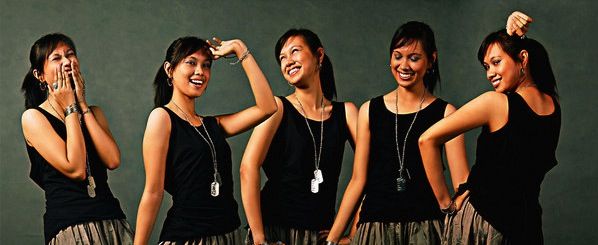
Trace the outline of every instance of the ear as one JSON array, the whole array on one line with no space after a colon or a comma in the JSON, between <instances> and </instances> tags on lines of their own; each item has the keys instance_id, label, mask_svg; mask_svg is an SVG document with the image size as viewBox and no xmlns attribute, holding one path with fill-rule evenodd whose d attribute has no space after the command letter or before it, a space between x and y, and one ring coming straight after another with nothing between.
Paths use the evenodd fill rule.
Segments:
<instances>
[{"instance_id":1,"label":"ear","mask_svg":"<svg viewBox=\"0 0 598 245\"><path fill-rule=\"evenodd\" d=\"M34 69L33 72L32 71L34 77L41 82L44 82L43 73L41 73L36 69Z\"/></svg>"},{"instance_id":2,"label":"ear","mask_svg":"<svg viewBox=\"0 0 598 245\"><path fill-rule=\"evenodd\" d=\"M433 66L433 65L437 60L437 51L434 51L432 55L432 59L430 63L429 62L429 67L427 68L431 69Z\"/></svg>"},{"instance_id":3,"label":"ear","mask_svg":"<svg viewBox=\"0 0 598 245\"><path fill-rule=\"evenodd\" d=\"M172 71L172 65L167 61L165 61L163 65L163 68L165 72L166 73L168 78L172 78L171 69Z\"/></svg>"},{"instance_id":4,"label":"ear","mask_svg":"<svg viewBox=\"0 0 598 245\"><path fill-rule=\"evenodd\" d=\"M316 52L317 52L317 56L318 58L319 64L322 64L325 54L325 52L323 48L321 47L319 47Z\"/></svg>"},{"instance_id":5,"label":"ear","mask_svg":"<svg viewBox=\"0 0 598 245\"><path fill-rule=\"evenodd\" d=\"M528 54L527 50L521 50L519 54L519 58L521 61L523 67L527 67L527 65L529 61L529 52Z\"/></svg>"}]
</instances>

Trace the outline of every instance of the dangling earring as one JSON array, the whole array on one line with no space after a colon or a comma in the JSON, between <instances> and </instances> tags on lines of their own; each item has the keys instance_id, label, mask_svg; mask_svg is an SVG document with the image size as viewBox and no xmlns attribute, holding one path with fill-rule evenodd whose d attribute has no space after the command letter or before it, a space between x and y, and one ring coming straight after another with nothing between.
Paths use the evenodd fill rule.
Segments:
<instances>
[{"instance_id":1,"label":"dangling earring","mask_svg":"<svg viewBox=\"0 0 598 245\"><path fill-rule=\"evenodd\" d=\"M47 84L42 82L39 83L40 89L41 91L45 91L47 88Z\"/></svg>"},{"instance_id":2,"label":"dangling earring","mask_svg":"<svg viewBox=\"0 0 598 245\"><path fill-rule=\"evenodd\" d=\"M320 71L322 68L322 63L321 64L320 62L318 67Z\"/></svg>"},{"instance_id":3,"label":"dangling earring","mask_svg":"<svg viewBox=\"0 0 598 245\"><path fill-rule=\"evenodd\" d=\"M523 77L525 76L525 72L523 66L520 70L520 76Z\"/></svg>"},{"instance_id":4,"label":"dangling earring","mask_svg":"<svg viewBox=\"0 0 598 245\"><path fill-rule=\"evenodd\" d=\"M168 77L170 78L167 78L167 85L171 87L173 85L172 82L172 78Z\"/></svg>"}]
</instances>

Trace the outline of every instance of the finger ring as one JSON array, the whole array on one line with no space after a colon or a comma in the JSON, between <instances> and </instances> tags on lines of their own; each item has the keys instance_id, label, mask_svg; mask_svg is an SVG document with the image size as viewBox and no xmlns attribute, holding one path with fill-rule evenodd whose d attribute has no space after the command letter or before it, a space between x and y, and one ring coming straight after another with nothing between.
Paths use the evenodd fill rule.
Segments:
<instances>
[{"instance_id":1,"label":"finger ring","mask_svg":"<svg viewBox=\"0 0 598 245\"><path fill-rule=\"evenodd\" d=\"M58 88L58 83L54 82L56 83L53 83L53 88L56 89Z\"/></svg>"}]
</instances>

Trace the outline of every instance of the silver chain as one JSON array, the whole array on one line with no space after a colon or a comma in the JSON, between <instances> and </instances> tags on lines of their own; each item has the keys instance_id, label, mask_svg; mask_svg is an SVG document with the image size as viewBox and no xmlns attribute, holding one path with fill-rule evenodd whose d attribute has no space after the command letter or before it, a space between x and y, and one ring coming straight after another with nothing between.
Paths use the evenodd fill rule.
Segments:
<instances>
[{"instance_id":1,"label":"silver chain","mask_svg":"<svg viewBox=\"0 0 598 245\"><path fill-rule=\"evenodd\" d=\"M214 181L216 182L220 182L220 180L216 177L219 175L218 168L217 158L215 146L201 117L199 115L198 117L207 136L207 138L201 134L197 128L193 125L189 119L188 115L172 100L172 102L177 108L184 116L186 120L191 126L201 137L208 145L209 146L212 157L214 169ZM221 184L223 183L218 183Z\"/></svg>"},{"instance_id":2,"label":"silver chain","mask_svg":"<svg viewBox=\"0 0 598 245\"><path fill-rule=\"evenodd\" d=\"M314 150L314 155L315 169L319 171L319 166L321 157L323 141L324 135L323 136L324 112L324 97L321 98L321 110L320 131L320 139L319 152L318 152L315 140L315 137L312 131L308 121L307 119L307 115L299 99L295 93L295 97L303 113L303 116L312 139Z\"/></svg>"},{"instance_id":3,"label":"silver chain","mask_svg":"<svg viewBox=\"0 0 598 245\"><path fill-rule=\"evenodd\" d=\"M402 155L399 150L398 133L398 113L399 115L398 106L398 88L396 93L395 100L395 111L396 109L395 118L395 140L397 153L399 164L399 174L402 179L403 175L403 171L405 168L404 164L406 144L407 139L410 132L415 122L419 112L421 111L423 103L425 98L426 91L424 88L424 91L422 95L419 107L407 131L404 139L403 144Z\"/></svg>"}]
</instances>

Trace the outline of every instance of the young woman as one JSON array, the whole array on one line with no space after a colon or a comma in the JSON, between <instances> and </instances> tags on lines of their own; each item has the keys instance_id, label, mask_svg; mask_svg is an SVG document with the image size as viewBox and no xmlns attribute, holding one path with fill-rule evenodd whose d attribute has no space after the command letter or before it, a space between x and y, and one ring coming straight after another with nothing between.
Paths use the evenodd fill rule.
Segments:
<instances>
[{"instance_id":1,"label":"young woman","mask_svg":"<svg viewBox=\"0 0 598 245\"><path fill-rule=\"evenodd\" d=\"M249 141L241 165L241 185L243 202L250 228L250 238L254 244L263 244L267 242L282 242L286 244L315 244L326 236L326 230L332 225L335 212L336 194L345 143L355 139L357 110L353 103L347 102L334 102L335 89L332 65L317 35L311 31L304 29L291 29L280 37L275 48L275 56L285 79L294 89L294 93L285 97L276 97L279 110L270 118L255 128ZM268 179L260 194L260 167L262 166Z\"/></svg>"},{"instance_id":2,"label":"young woman","mask_svg":"<svg viewBox=\"0 0 598 245\"><path fill-rule=\"evenodd\" d=\"M209 44L204 40L194 37L183 37L174 41L167 50L165 60L159 69L154 82L156 91L155 100L155 108L149 116L143 142L143 151L146 173L146 182L144 192L138 210L135 244L147 244L163 197L164 189L173 196L173 204L169 211L160 235L161 244L241 244L240 222L233 193L231 151L226 138L243 132L263 121L277 110L269 84L249 50L241 40L221 41L215 38L215 44ZM216 116L201 116L196 113L196 99L204 93L210 81L212 61L230 54L236 55L239 59L231 64L240 63L246 73L256 101L256 105L236 113Z\"/></svg>"},{"instance_id":3,"label":"young woman","mask_svg":"<svg viewBox=\"0 0 598 245\"><path fill-rule=\"evenodd\" d=\"M358 128L358 138L352 178L347 188L338 214L327 240L332 244L336 244L355 208L361 201L362 192L365 196L361 208L357 232L352 244L440 244L442 221L443 217L426 177L417 143L419 136L432 125L455 110L454 106L433 95L433 90L440 79L436 46L433 32L429 26L420 22L411 21L404 24L397 29L392 39L390 47L390 70L397 83L397 88L389 93L377 97L365 103L359 111ZM461 135L444 144L450 166L465 166L451 173L455 184L464 182L468 173L463 136ZM439 147L437 153L442 154Z\"/></svg>"},{"instance_id":4,"label":"young woman","mask_svg":"<svg viewBox=\"0 0 598 245\"><path fill-rule=\"evenodd\" d=\"M80 72L79 63L74 43L70 38L62 34L55 33L43 36L32 45L29 58L31 66L23 82L22 89L25 96L25 111L22 116L22 128L31 165L30 178L45 191L46 211L44 218L45 244L73 244L81 242L87 244L126 244L132 242L132 232L120 207L119 201L113 196L107 183L107 169L113 170L120 166L120 151L109 130L107 120L99 106L88 106L85 95L85 82Z\"/></svg>"},{"instance_id":5,"label":"young woman","mask_svg":"<svg viewBox=\"0 0 598 245\"><path fill-rule=\"evenodd\" d=\"M444 236L447 244L542 244L541 209L538 198L541 184L545 174L557 163L555 152L559 136L561 118L556 89L556 83L546 51L541 44L532 39L518 37L524 33L531 18L517 12L509 17L508 30L503 29L488 35L482 43L478 52L478 58L486 71L486 75L496 92L486 92L468 103L448 117L435 124L422 135L419 142L425 169L440 207L450 210L450 214ZM477 146L476 160L465 185L460 186L456 198L450 199L444 180L437 147L457 135L478 127L482 127Z\"/></svg>"}]
</instances>

